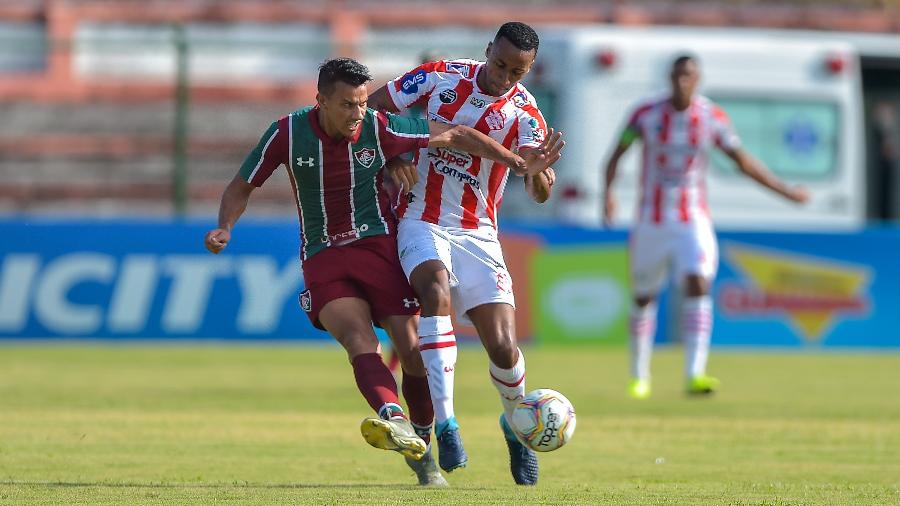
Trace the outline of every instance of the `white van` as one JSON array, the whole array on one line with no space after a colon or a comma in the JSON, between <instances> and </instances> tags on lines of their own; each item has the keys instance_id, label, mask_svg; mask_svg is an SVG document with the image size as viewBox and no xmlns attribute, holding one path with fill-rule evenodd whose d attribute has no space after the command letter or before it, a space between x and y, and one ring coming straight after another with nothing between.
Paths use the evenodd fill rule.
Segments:
<instances>
[{"instance_id":1,"label":"white van","mask_svg":"<svg viewBox=\"0 0 900 506\"><path fill-rule=\"evenodd\" d=\"M806 185L813 197L806 206L792 205L736 172L731 161L719 153L712 157L707 175L709 203L715 224L726 229L844 229L862 226L866 221L865 155L861 84L858 55L849 43L817 37L809 40L787 31L730 28L656 27L599 27L542 29L538 61L526 84L537 98L551 125L564 132L568 144L557 167L558 178L554 197L544 207L526 203L524 193L511 188L503 202L505 217L546 217L577 225L600 226L602 172L631 110L640 100L667 93L670 64L677 55L688 53L698 58L701 71L700 93L714 100L728 113L746 148L785 181ZM634 146L623 159L614 188L621 207L616 225L625 227L632 222L638 196L637 181L640 146Z\"/></svg>"}]
</instances>

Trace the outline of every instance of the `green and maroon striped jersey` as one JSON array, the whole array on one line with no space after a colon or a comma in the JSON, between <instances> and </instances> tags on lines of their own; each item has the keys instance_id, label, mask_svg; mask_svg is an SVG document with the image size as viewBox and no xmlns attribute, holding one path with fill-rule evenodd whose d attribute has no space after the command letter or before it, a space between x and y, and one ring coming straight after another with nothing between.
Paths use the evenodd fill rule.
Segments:
<instances>
[{"instance_id":1,"label":"green and maroon striped jersey","mask_svg":"<svg viewBox=\"0 0 900 506\"><path fill-rule=\"evenodd\" d=\"M426 120L401 117L368 109L355 138L333 139L326 134L318 122L317 108L307 106L273 123L243 163L239 173L246 181L258 187L282 164L287 167L297 204L301 234L301 258L305 259L329 246L364 237L394 233L396 222L388 193L383 187L383 168L388 160L400 154L426 147L429 141L429 130Z\"/></svg>"}]
</instances>

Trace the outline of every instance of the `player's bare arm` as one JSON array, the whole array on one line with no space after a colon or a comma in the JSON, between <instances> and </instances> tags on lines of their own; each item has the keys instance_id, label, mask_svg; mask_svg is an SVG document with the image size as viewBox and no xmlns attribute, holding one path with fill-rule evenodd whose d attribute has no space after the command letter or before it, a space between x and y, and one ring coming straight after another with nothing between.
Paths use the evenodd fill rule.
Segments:
<instances>
[{"instance_id":1,"label":"player's bare arm","mask_svg":"<svg viewBox=\"0 0 900 506\"><path fill-rule=\"evenodd\" d=\"M525 176L525 188L530 197L537 203L543 203L547 201L551 194L552 187L555 182L555 170L551 167L549 167L535 176Z\"/></svg>"},{"instance_id":2,"label":"player's bare arm","mask_svg":"<svg viewBox=\"0 0 900 506\"><path fill-rule=\"evenodd\" d=\"M399 109L390 97L389 93L386 86L381 86L380 88L368 96L368 107L377 110L395 113L399 112Z\"/></svg>"},{"instance_id":3,"label":"player's bare arm","mask_svg":"<svg viewBox=\"0 0 900 506\"><path fill-rule=\"evenodd\" d=\"M407 160L400 158L394 158L389 160L385 168L388 174L398 186L400 186L403 194L409 193L418 181L418 172L415 164Z\"/></svg>"},{"instance_id":4,"label":"player's bare arm","mask_svg":"<svg viewBox=\"0 0 900 506\"><path fill-rule=\"evenodd\" d=\"M255 187L246 181L238 174L231 181L223 192L219 210L218 227L208 232L205 237L205 246L211 253L218 254L226 247L230 240L230 231L243 213L249 201L250 196Z\"/></svg>"},{"instance_id":5,"label":"player's bare arm","mask_svg":"<svg viewBox=\"0 0 900 506\"><path fill-rule=\"evenodd\" d=\"M520 175L528 174L528 169L525 159L513 153L495 140L473 128L462 125L451 125L439 122L429 121L429 130L430 134L429 147L449 147L498 162L507 166L514 172Z\"/></svg>"},{"instance_id":6,"label":"player's bare arm","mask_svg":"<svg viewBox=\"0 0 900 506\"><path fill-rule=\"evenodd\" d=\"M604 174L603 195L603 224L607 227L611 227L616 211L616 201L612 189L613 184L617 174L619 160L629 148L631 144L630 142L620 142L608 160Z\"/></svg>"},{"instance_id":7,"label":"player's bare arm","mask_svg":"<svg viewBox=\"0 0 900 506\"><path fill-rule=\"evenodd\" d=\"M791 201L798 203L806 203L810 197L808 191L802 187L790 187L776 177L758 160L741 148L724 151L736 163L739 170L760 184Z\"/></svg>"}]
</instances>

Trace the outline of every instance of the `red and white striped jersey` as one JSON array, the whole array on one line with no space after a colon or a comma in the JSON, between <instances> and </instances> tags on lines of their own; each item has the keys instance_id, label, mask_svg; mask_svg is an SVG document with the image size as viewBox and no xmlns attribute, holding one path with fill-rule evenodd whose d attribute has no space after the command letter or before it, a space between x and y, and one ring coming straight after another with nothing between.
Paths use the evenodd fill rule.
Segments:
<instances>
[{"instance_id":1,"label":"red and white striped jersey","mask_svg":"<svg viewBox=\"0 0 900 506\"><path fill-rule=\"evenodd\" d=\"M427 63L388 83L387 88L394 103L401 110L418 105L426 108L428 119L458 125L470 126L491 137L510 150L539 146L546 134L547 127L532 95L519 83L501 97L487 95L479 89L476 80L485 63L472 60L453 60ZM407 197L401 201L396 211L399 217L414 218L442 226L470 229L497 225L497 216L509 171L505 165L448 148L423 148L415 156L420 179Z\"/></svg>"},{"instance_id":2,"label":"red and white striped jersey","mask_svg":"<svg viewBox=\"0 0 900 506\"><path fill-rule=\"evenodd\" d=\"M637 137L641 138L643 145L640 179L641 193L639 204L638 221L657 223L672 222L686 222L698 219L709 219L706 195L706 171L710 151L713 146L726 150L740 148L740 141L724 111L706 97L695 96L687 110L679 111L672 106L670 96L664 98L647 101L638 106L631 116L622 137L622 142L629 143Z\"/></svg>"}]
</instances>

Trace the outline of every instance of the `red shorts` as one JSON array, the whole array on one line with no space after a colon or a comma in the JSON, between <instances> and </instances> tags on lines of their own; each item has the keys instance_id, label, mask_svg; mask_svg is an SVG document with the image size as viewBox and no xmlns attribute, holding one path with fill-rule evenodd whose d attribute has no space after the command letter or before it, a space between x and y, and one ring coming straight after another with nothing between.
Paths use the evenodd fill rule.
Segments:
<instances>
[{"instance_id":1,"label":"red shorts","mask_svg":"<svg viewBox=\"0 0 900 506\"><path fill-rule=\"evenodd\" d=\"M362 299L369 303L372 311L373 322L377 325L379 321L388 316L419 314L419 303L400 265L395 236L381 235L361 239L345 245L328 247L309 258L302 264L306 289L300 296L300 304L315 327L325 330L318 319L319 312L329 302L338 298L349 297Z\"/></svg>"}]
</instances>

